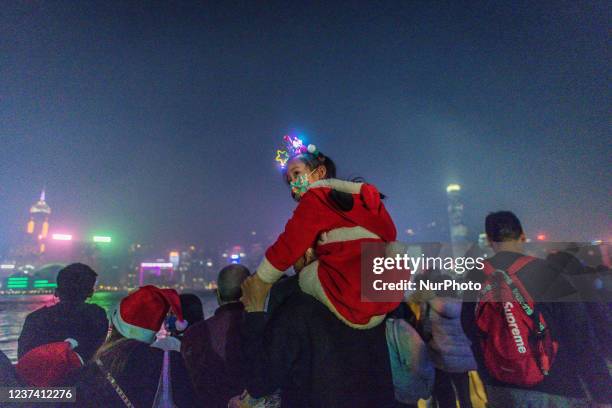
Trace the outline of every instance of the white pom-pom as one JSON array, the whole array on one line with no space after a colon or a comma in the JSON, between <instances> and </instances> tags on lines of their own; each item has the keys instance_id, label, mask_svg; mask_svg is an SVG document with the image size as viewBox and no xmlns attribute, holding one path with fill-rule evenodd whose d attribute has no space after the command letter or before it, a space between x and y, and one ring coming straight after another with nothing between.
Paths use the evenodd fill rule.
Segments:
<instances>
[{"instance_id":1,"label":"white pom-pom","mask_svg":"<svg viewBox=\"0 0 612 408\"><path fill-rule=\"evenodd\" d=\"M316 146L313 144L309 144L307 147L307 151L312 154L314 154L316 151Z\"/></svg>"},{"instance_id":2,"label":"white pom-pom","mask_svg":"<svg viewBox=\"0 0 612 408\"><path fill-rule=\"evenodd\" d=\"M65 342L69 343L71 349L75 349L78 345L79 344L77 340L72 338L68 338L64 340Z\"/></svg>"},{"instance_id":3,"label":"white pom-pom","mask_svg":"<svg viewBox=\"0 0 612 408\"><path fill-rule=\"evenodd\" d=\"M175 326L178 331L184 331L188 326L188 322L185 320L176 320Z\"/></svg>"}]
</instances>

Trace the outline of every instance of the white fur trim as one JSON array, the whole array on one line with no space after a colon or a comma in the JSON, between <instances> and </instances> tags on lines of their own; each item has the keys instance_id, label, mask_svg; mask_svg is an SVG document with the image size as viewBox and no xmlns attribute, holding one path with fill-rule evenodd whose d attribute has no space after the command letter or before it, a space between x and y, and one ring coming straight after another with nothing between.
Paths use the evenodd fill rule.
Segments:
<instances>
[{"instance_id":1,"label":"white fur trim","mask_svg":"<svg viewBox=\"0 0 612 408\"><path fill-rule=\"evenodd\" d=\"M63 341L69 343L71 349L75 349L79 344L77 340L73 338L67 338Z\"/></svg>"},{"instance_id":2,"label":"white fur trim","mask_svg":"<svg viewBox=\"0 0 612 408\"><path fill-rule=\"evenodd\" d=\"M77 340L73 338L67 338L63 341L66 342L70 345L71 350L74 350L79 344ZM78 353L74 352L74 353L78 358L82 366L86 365L82 357Z\"/></svg>"},{"instance_id":3,"label":"white fur trim","mask_svg":"<svg viewBox=\"0 0 612 408\"><path fill-rule=\"evenodd\" d=\"M368 230L360 226L354 227L343 227L334 229L327 232L323 232L320 236L318 241L318 245L323 245L331 243L339 242L343 242L356 240L363 239L381 239L379 236Z\"/></svg>"},{"instance_id":4,"label":"white fur trim","mask_svg":"<svg viewBox=\"0 0 612 408\"><path fill-rule=\"evenodd\" d=\"M316 188L327 187L339 191L352 194L356 194L360 193L363 183L359 183L342 180L336 179L323 179L312 183L309 187L309 189Z\"/></svg>"},{"instance_id":5,"label":"white fur trim","mask_svg":"<svg viewBox=\"0 0 612 408\"><path fill-rule=\"evenodd\" d=\"M139 327L128 323L123 320L120 314L120 305L115 308L115 309L111 315L111 320L116 329L126 338L138 340L147 343L152 343L155 339L156 332L151 330Z\"/></svg>"},{"instance_id":6,"label":"white fur trim","mask_svg":"<svg viewBox=\"0 0 612 408\"><path fill-rule=\"evenodd\" d=\"M318 275L318 261L315 261L303 268L299 275L299 285L303 292L308 294L320 301L340 320L349 327L357 329L369 329L375 327L384 321L385 315L372 316L367 324L356 324L349 321L338 312L327 296L320 282Z\"/></svg>"},{"instance_id":7,"label":"white fur trim","mask_svg":"<svg viewBox=\"0 0 612 408\"><path fill-rule=\"evenodd\" d=\"M264 258L257 269L257 272L256 272L260 279L267 283L273 283L277 281L283 275L284 271L279 270L272 265L267 258Z\"/></svg>"}]
</instances>

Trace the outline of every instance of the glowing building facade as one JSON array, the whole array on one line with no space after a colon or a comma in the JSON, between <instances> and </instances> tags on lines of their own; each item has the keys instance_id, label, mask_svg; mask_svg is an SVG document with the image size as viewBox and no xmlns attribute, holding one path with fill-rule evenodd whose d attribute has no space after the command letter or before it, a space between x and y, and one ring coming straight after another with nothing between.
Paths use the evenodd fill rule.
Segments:
<instances>
[{"instance_id":1,"label":"glowing building facade","mask_svg":"<svg viewBox=\"0 0 612 408\"><path fill-rule=\"evenodd\" d=\"M30 216L26 227L26 231L36 245L38 254L41 254L45 252L46 247L45 243L49 232L49 217L51 213L51 209L45 200L45 190L43 189L41 193L40 198L30 209Z\"/></svg>"},{"instance_id":2,"label":"glowing building facade","mask_svg":"<svg viewBox=\"0 0 612 408\"><path fill-rule=\"evenodd\" d=\"M461 188L460 184L450 184L446 187L448 202L448 210L451 244L467 242L467 228L464 223L463 218L464 207L460 196Z\"/></svg>"}]
</instances>

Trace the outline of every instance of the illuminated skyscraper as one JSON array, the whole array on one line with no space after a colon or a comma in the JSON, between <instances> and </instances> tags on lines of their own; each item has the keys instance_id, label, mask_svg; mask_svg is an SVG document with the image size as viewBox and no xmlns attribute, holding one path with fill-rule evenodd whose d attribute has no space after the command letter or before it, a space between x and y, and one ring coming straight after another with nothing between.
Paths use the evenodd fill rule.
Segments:
<instances>
[{"instance_id":1,"label":"illuminated skyscraper","mask_svg":"<svg viewBox=\"0 0 612 408\"><path fill-rule=\"evenodd\" d=\"M31 236L33 240L37 243L37 248L39 253L45 253L45 243L49 229L49 217L51 213L51 209L45 200L45 190L43 189L41 193L40 198L30 209L30 217L26 229L27 234Z\"/></svg>"},{"instance_id":2,"label":"illuminated skyscraper","mask_svg":"<svg viewBox=\"0 0 612 408\"><path fill-rule=\"evenodd\" d=\"M448 211L450 232L451 244L464 243L467 241L467 228L464 224L463 219L463 212L464 208L460 196L461 186L458 184L449 184L446 189L448 200Z\"/></svg>"}]
</instances>

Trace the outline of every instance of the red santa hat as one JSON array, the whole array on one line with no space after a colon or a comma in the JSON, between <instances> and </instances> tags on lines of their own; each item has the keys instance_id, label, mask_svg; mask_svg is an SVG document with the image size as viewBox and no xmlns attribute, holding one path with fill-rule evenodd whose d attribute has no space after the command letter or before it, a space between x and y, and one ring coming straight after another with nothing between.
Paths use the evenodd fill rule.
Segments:
<instances>
[{"instance_id":1,"label":"red santa hat","mask_svg":"<svg viewBox=\"0 0 612 408\"><path fill-rule=\"evenodd\" d=\"M177 319L176 324L177 330L182 331L187 328L188 323L184 320L179 296L174 289L161 289L151 285L147 285L138 289L121 300L120 304L114 311L111 316L111 320L116 329L126 338L134 339L148 343L153 343L155 340L155 335L160 329L167 314L171 310Z\"/></svg>"},{"instance_id":2,"label":"red santa hat","mask_svg":"<svg viewBox=\"0 0 612 408\"><path fill-rule=\"evenodd\" d=\"M79 343L75 340L70 338L62 342L58 342L42 345L31 350L21 357L16 366L16 371L19 378L25 383L30 386L43 387L50 387L60 385L66 378L70 374L84 365L82 358L73 350Z\"/></svg>"}]
</instances>

